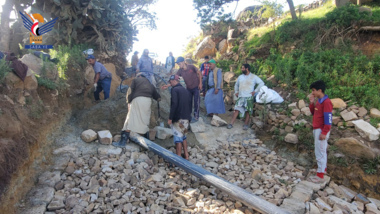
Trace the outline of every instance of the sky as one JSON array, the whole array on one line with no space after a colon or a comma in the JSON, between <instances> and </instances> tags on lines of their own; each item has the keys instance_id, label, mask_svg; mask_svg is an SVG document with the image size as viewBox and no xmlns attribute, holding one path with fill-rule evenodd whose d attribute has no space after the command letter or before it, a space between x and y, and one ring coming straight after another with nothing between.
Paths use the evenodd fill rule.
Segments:
<instances>
[{"instance_id":1,"label":"sky","mask_svg":"<svg viewBox=\"0 0 380 214\"><path fill-rule=\"evenodd\" d=\"M158 0L158 2L150 7L150 10L156 12L158 20L156 21L157 29L155 30L148 30L147 28L139 29L139 33L137 37L139 41L135 42L132 53L137 50L140 56L145 48L151 52L157 53L159 60L164 61L171 51L175 57L181 56L188 42L190 41L191 37L198 36L201 30L199 25L195 22L197 13L193 7L193 0ZM236 3L232 3L226 8L226 12L233 12L235 9L235 16L246 7L260 4L254 0L240 0L236 8ZM315 0L293 0L294 4L295 5L312 3ZM279 0L278 3L284 3L284 10L288 10L286 0ZM0 6L4 4L5 0L0 0ZM127 59L130 61L132 54L130 54ZM0 7L0 13L1 13L2 7Z\"/></svg>"}]
</instances>

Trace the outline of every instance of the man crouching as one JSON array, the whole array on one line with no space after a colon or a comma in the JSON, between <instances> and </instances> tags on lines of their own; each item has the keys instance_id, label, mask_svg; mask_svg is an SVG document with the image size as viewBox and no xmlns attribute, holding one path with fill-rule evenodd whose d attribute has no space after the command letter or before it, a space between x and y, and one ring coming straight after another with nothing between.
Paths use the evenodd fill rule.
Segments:
<instances>
[{"instance_id":1,"label":"man crouching","mask_svg":"<svg viewBox=\"0 0 380 214\"><path fill-rule=\"evenodd\" d=\"M169 81L170 85L172 86L171 93L171 103L170 112L169 116L168 123L171 127L173 132L173 137L176 148L176 154L181 157L182 147L184 152L184 158L188 161L189 157L187 149L187 144L186 135L189 125L189 120L191 120L191 114L192 110L191 103L191 95L179 82L179 75L171 75Z\"/></svg>"}]
</instances>

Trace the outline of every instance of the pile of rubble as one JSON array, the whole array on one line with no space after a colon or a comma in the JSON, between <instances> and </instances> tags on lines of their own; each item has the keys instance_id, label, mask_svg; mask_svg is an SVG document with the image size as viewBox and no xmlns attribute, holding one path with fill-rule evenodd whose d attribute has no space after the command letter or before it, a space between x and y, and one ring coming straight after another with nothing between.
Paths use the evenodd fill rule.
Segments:
<instances>
[{"instance_id":1,"label":"pile of rubble","mask_svg":"<svg viewBox=\"0 0 380 214\"><path fill-rule=\"evenodd\" d=\"M180 211L191 213L256 213L252 209L231 198L223 192L176 167L169 168L164 160L151 152L141 150L137 145L130 143L124 149L98 144L97 153L81 154L72 150L59 149L54 153L59 156L71 154L67 161L59 161L52 167L53 171L44 172L39 178L37 186L29 193L24 204L20 205L26 213L136 213L176 213ZM267 149L259 139L241 141L225 142L216 149L201 149L197 147L189 148L190 161L242 188L268 201L294 213L321 213L326 210L335 213L380 213L380 201L357 194L343 186L339 186L329 181L327 175L325 184L314 184L304 180L307 173L304 168L278 156L275 152Z\"/></svg>"}]
</instances>

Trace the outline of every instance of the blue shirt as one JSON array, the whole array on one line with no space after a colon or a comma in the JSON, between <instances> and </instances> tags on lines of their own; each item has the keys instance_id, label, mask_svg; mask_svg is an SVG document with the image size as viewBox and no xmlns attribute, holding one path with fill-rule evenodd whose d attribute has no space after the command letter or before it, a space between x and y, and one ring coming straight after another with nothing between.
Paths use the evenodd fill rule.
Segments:
<instances>
[{"instance_id":1,"label":"blue shirt","mask_svg":"<svg viewBox=\"0 0 380 214\"><path fill-rule=\"evenodd\" d=\"M153 64L152 59L148 56L142 55L142 56L139 60L137 66L137 70L138 68L140 72L146 72L153 73Z\"/></svg>"},{"instance_id":2,"label":"blue shirt","mask_svg":"<svg viewBox=\"0 0 380 214\"><path fill-rule=\"evenodd\" d=\"M95 74L100 73L99 81L100 80L104 80L102 79L109 77L107 78L112 78L112 74L108 71L107 70L104 66L104 65L97 61L96 61L94 65L93 66L93 67Z\"/></svg>"}]
</instances>

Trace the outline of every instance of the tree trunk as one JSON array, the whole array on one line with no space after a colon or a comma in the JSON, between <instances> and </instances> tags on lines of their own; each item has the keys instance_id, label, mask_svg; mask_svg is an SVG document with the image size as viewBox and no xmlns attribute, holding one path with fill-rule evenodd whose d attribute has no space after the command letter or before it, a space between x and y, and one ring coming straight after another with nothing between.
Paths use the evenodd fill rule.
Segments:
<instances>
[{"instance_id":1,"label":"tree trunk","mask_svg":"<svg viewBox=\"0 0 380 214\"><path fill-rule=\"evenodd\" d=\"M294 0L287 0L289 7L291 15L292 15L292 19L295 20L297 19L297 17L294 6L293 1Z\"/></svg>"},{"instance_id":2,"label":"tree trunk","mask_svg":"<svg viewBox=\"0 0 380 214\"><path fill-rule=\"evenodd\" d=\"M0 50L5 51L9 51L10 49L10 45L11 33L9 25L10 23L10 14L12 10L14 4L13 0L6 0L2 8L1 20L0 29L2 35L0 39Z\"/></svg>"}]
</instances>

